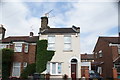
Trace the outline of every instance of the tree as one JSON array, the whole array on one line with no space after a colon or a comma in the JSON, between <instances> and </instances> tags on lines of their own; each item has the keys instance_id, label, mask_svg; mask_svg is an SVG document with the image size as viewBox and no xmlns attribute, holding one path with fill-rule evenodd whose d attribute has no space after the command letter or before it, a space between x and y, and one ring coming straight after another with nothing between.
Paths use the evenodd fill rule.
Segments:
<instances>
[{"instance_id":1,"label":"tree","mask_svg":"<svg viewBox=\"0 0 120 80\"><path fill-rule=\"evenodd\" d=\"M10 72L13 60L13 55L14 51L11 49L4 48L3 50L2 48L2 54L1 52L2 56L2 79L6 79L10 76Z\"/></svg>"}]
</instances>

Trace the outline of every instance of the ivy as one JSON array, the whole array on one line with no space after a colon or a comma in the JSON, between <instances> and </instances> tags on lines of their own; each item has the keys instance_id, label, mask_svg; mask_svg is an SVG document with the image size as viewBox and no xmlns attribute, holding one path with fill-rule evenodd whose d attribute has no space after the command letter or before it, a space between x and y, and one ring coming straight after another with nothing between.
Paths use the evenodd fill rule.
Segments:
<instances>
[{"instance_id":1,"label":"ivy","mask_svg":"<svg viewBox=\"0 0 120 80\"><path fill-rule=\"evenodd\" d=\"M46 66L48 61L52 61L51 60L54 55L54 51L47 51L47 40L41 40L37 42L37 49L36 62L36 72L41 73L46 70Z\"/></svg>"}]
</instances>

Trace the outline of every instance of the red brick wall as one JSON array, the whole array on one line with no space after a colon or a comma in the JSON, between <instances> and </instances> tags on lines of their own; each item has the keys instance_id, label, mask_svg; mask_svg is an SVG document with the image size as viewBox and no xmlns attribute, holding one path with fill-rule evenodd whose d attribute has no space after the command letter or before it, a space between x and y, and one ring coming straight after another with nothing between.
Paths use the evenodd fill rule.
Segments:
<instances>
[{"instance_id":1,"label":"red brick wall","mask_svg":"<svg viewBox=\"0 0 120 80\"><path fill-rule=\"evenodd\" d=\"M98 40L100 41L98 42L94 51L94 56L97 51L97 56L98 56L100 55L98 53L101 49L103 52L103 57L102 58L100 57L99 59L99 57L96 59L95 57L95 61L98 62L105 62L102 64L97 66L101 66L102 68L103 74L102 74L104 78L113 77L113 71L112 73L113 64L112 53L112 49L113 48L109 47L109 43L108 42L101 39L102 40Z\"/></svg>"}]
</instances>

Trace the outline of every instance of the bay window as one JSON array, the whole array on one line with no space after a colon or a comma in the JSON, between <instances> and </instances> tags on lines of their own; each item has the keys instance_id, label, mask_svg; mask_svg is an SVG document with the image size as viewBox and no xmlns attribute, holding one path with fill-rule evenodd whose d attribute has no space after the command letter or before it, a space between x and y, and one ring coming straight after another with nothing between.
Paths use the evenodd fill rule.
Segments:
<instances>
[{"instance_id":1,"label":"bay window","mask_svg":"<svg viewBox=\"0 0 120 80\"><path fill-rule=\"evenodd\" d=\"M16 52L22 52L22 43L15 43L14 50Z\"/></svg>"},{"instance_id":2,"label":"bay window","mask_svg":"<svg viewBox=\"0 0 120 80\"><path fill-rule=\"evenodd\" d=\"M28 53L28 44L25 44L24 51L26 53Z\"/></svg>"}]
</instances>

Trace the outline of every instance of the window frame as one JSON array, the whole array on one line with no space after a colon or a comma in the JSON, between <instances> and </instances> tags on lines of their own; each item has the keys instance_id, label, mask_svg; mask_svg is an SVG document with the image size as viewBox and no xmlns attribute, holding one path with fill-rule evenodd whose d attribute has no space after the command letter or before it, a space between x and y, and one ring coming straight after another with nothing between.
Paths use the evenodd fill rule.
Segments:
<instances>
[{"instance_id":1,"label":"window frame","mask_svg":"<svg viewBox=\"0 0 120 80\"><path fill-rule=\"evenodd\" d=\"M64 51L71 51L72 49L72 39L71 35L64 35ZM68 40L67 42L65 38L70 38L69 42ZM70 48L66 48L66 44L68 47L68 44Z\"/></svg>"},{"instance_id":2,"label":"window frame","mask_svg":"<svg viewBox=\"0 0 120 80\"><path fill-rule=\"evenodd\" d=\"M48 39L48 45L47 50L55 50L55 35L48 35L47 41ZM53 42L51 42L50 43L49 38L53 38ZM53 47L50 47L51 44Z\"/></svg>"},{"instance_id":3,"label":"window frame","mask_svg":"<svg viewBox=\"0 0 120 80\"><path fill-rule=\"evenodd\" d=\"M52 75L62 75L62 63L58 62L52 62L48 63L47 66L47 71L46 69L47 73L48 73ZM55 73L51 72L53 71L53 63L55 63ZM58 64L60 64L60 69L61 67L60 71L61 70L59 74ZM49 68L48 70L48 65L49 63Z\"/></svg>"},{"instance_id":4,"label":"window frame","mask_svg":"<svg viewBox=\"0 0 120 80\"><path fill-rule=\"evenodd\" d=\"M29 45L27 44L25 44L24 48L24 52L27 53L28 53L29 49Z\"/></svg>"},{"instance_id":5,"label":"window frame","mask_svg":"<svg viewBox=\"0 0 120 80\"><path fill-rule=\"evenodd\" d=\"M13 63L12 74L13 77L20 77L21 71L21 63L19 62L13 62ZM16 68L20 69L19 70L18 74L20 75L15 76L13 75L16 75L16 73L13 73L15 69ZM19 65L20 66L16 66L15 63L18 63Z\"/></svg>"},{"instance_id":6,"label":"window frame","mask_svg":"<svg viewBox=\"0 0 120 80\"><path fill-rule=\"evenodd\" d=\"M15 43L14 44L14 52L22 52L23 43L19 43L21 42L17 43L18 42ZM16 48L20 48L20 51L16 50ZM19 46L16 44L21 44ZM16 45L17 45L17 46L16 47Z\"/></svg>"}]
</instances>

